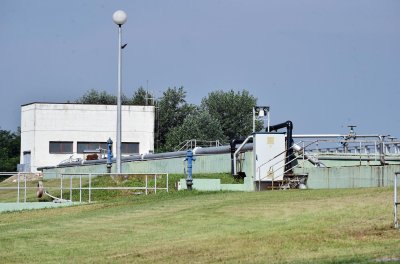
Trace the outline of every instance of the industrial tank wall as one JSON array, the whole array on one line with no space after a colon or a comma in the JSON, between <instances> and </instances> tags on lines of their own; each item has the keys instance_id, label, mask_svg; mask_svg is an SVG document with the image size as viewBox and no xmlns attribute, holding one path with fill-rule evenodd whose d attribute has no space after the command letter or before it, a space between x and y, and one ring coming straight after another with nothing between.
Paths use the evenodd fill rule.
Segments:
<instances>
[{"instance_id":1,"label":"industrial tank wall","mask_svg":"<svg viewBox=\"0 0 400 264\"><path fill-rule=\"evenodd\" d=\"M125 162L122 163L122 171L128 173L166 173L183 174L185 165L184 161L184 157L179 157L177 158L168 158L152 160L145 160ZM215 154L213 155L205 155L195 156L196 160L193 164L193 170L194 178L196 173L231 173L231 159L230 154ZM57 173L91 173L98 174L107 172L106 164L94 164L96 165L73 166L72 167L48 168L43 170L45 179L54 178ZM247 152L244 157L244 171L252 181L253 169L252 152ZM112 172L115 172L115 165L113 163Z\"/></svg>"},{"instance_id":2,"label":"industrial tank wall","mask_svg":"<svg viewBox=\"0 0 400 264\"><path fill-rule=\"evenodd\" d=\"M296 173L308 173L307 187L311 189L340 188L353 188L376 187L392 186L395 173L396 172L400 171L400 165L386 165L384 166L364 166L342 167L320 168L315 167L313 168L300 168L295 170Z\"/></svg>"}]
</instances>

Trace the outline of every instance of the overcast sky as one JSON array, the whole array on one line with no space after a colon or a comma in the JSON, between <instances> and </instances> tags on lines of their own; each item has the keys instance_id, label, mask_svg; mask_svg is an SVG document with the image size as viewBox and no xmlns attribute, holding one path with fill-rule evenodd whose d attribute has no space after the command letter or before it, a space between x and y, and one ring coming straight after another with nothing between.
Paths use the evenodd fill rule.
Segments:
<instances>
[{"instance_id":1,"label":"overcast sky","mask_svg":"<svg viewBox=\"0 0 400 264\"><path fill-rule=\"evenodd\" d=\"M340 1L302 0L283 1L260 0L232 1L224 0L181 1L175 0L111 1L65 1L43 0L39 1L1 0L0 5L0 128L15 131L20 124L20 105L32 102L72 102L91 88L117 94L117 27L112 20L113 12L122 8L128 15L128 21L123 27L123 39L128 45L123 51L123 92L130 96L140 86L148 86L159 97L167 87L184 86L188 102L198 104L209 92L217 90L247 90L258 99L258 105L271 105L271 124L292 120L295 134L310 133L347 133L349 124L355 124L357 133L374 133L400 136L400 0L344 0Z\"/></svg>"}]
</instances>

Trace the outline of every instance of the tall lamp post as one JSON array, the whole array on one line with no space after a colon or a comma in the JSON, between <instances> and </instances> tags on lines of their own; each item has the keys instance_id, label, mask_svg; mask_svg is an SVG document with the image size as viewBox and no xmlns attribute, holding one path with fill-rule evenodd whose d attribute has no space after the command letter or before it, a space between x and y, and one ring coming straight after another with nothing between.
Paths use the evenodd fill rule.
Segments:
<instances>
[{"instance_id":1,"label":"tall lamp post","mask_svg":"<svg viewBox=\"0 0 400 264\"><path fill-rule=\"evenodd\" d=\"M121 80L121 53L122 49L121 38L122 33L121 30L122 25L127 21L127 15L124 11L120 10L117 11L113 13L113 20L118 26L118 84L117 107L117 124L116 147L116 159L117 173L121 173L121 134L122 136L121 129L121 97L122 93Z\"/></svg>"}]
</instances>

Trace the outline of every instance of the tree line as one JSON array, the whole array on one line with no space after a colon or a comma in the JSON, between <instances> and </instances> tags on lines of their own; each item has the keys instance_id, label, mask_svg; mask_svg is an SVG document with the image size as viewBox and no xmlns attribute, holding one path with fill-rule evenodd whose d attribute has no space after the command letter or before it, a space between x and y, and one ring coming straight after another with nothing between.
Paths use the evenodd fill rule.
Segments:
<instances>
[{"instance_id":1,"label":"tree line","mask_svg":"<svg viewBox=\"0 0 400 264\"><path fill-rule=\"evenodd\" d=\"M218 90L210 93L202 99L200 105L189 104L186 100L187 93L183 87L170 87L164 91L160 98L155 99L153 95L148 93L143 87L139 87L130 98L122 94L122 104L127 105L154 105L156 109L155 128L155 152L174 151L179 144L186 140L194 139L198 140L217 141L226 143L230 140L242 136L246 136L252 132L252 107L256 105L257 99L245 90L239 92ZM20 129L16 132L5 130L0 130L0 171L16 171L20 156ZM91 104L105 104L112 105L117 103L117 97L104 91L99 91L91 89L82 96L74 101L74 103ZM261 122L257 122L257 130L262 128Z\"/></svg>"},{"instance_id":2,"label":"tree line","mask_svg":"<svg viewBox=\"0 0 400 264\"><path fill-rule=\"evenodd\" d=\"M19 164L20 156L20 129L18 128L17 132L7 131L9 130L0 130L0 172L12 172L17 170L17 164ZM0 175L0 181L3 179Z\"/></svg>"},{"instance_id":3,"label":"tree line","mask_svg":"<svg viewBox=\"0 0 400 264\"><path fill-rule=\"evenodd\" d=\"M139 87L130 98L122 94L122 104L131 105L153 105L156 107L155 130L155 152L173 151L179 144L186 140L194 139L201 140L226 142L237 137L246 136L252 132L252 107L257 104L257 99L246 90L236 92L232 90L228 91L224 91L220 90L212 92L202 99L200 105L189 104L186 100L187 93L183 87L170 87L164 91L160 98L154 99L153 95L148 93L143 87ZM80 98L75 101L76 103L91 104L116 104L117 100L116 96L108 93L104 91L100 92L92 89L87 92ZM262 129L262 123L257 121L257 128Z\"/></svg>"}]
</instances>

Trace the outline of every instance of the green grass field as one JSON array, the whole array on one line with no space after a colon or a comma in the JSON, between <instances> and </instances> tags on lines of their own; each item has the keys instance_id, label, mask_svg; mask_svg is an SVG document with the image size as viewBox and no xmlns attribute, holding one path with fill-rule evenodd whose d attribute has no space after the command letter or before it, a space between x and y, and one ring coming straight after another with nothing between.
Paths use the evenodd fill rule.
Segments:
<instances>
[{"instance_id":1,"label":"green grass field","mask_svg":"<svg viewBox=\"0 0 400 264\"><path fill-rule=\"evenodd\" d=\"M400 231L392 228L392 189L380 188L368 189L274 191L249 193L241 192L214 192L210 193L185 191L147 195L125 196L95 203L70 207L5 213L0 213L0 263L163 263L373 263L387 261L400 262Z\"/></svg>"}]
</instances>

